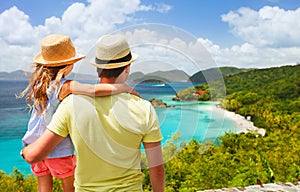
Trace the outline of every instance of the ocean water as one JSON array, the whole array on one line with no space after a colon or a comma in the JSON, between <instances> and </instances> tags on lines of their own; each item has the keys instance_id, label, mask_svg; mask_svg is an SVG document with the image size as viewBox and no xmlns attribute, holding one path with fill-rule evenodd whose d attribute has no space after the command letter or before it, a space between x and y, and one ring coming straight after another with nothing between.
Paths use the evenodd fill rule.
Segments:
<instances>
[{"instance_id":1,"label":"ocean water","mask_svg":"<svg viewBox=\"0 0 300 192\"><path fill-rule=\"evenodd\" d=\"M26 128L30 115L26 107L26 103L24 99L16 99L16 94L18 94L26 87L27 83L26 81L12 81L0 80L0 137L0 152L1 156L0 161L0 169L10 174L15 166L17 168L25 174L30 174L30 167L24 160L19 157L19 152L22 147L21 142L22 137L26 131L27 127Z\"/></svg>"},{"instance_id":2,"label":"ocean water","mask_svg":"<svg viewBox=\"0 0 300 192\"><path fill-rule=\"evenodd\" d=\"M170 84L146 84L132 85L140 94L144 98L148 100L154 98L160 99L172 107L164 109L156 109L164 138L161 145L165 146L170 141L179 145L183 142L188 143L191 139L204 140L210 140L214 141L218 136L222 135L226 132L231 131L236 132L238 129L238 125L229 119L226 119L223 114L213 111L212 107L215 103L203 102L184 102L184 103L173 101L172 100L177 90L178 91L193 85L184 83L174 83ZM15 95L25 88L27 81L0 80L0 89L2 90L0 93L0 152L1 156L0 161L0 169L7 173L11 173L14 167L19 169L24 174L31 174L29 165L24 160L20 158L19 153L22 147L21 143L21 139L26 131L28 121L30 116L24 99L16 99ZM172 140L171 136L175 134L180 136L178 140Z\"/></svg>"}]
</instances>

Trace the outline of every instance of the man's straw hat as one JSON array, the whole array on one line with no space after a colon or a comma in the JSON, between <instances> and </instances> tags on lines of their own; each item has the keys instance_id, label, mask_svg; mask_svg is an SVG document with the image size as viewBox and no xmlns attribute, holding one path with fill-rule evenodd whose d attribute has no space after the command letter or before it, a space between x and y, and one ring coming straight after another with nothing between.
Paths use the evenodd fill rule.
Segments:
<instances>
[{"instance_id":1,"label":"man's straw hat","mask_svg":"<svg viewBox=\"0 0 300 192\"><path fill-rule=\"evenodd\" d=\"M49 67L54 67L73 64L74 63L84 58L86 56L76 54L76 51L70 38L70 37L58 34L53 34L46 37L42 40L41 47L41 53L37 54L34 58L34 63L40 64Z\"/></svg>"},{"instance_id":2,"label":"man's straw hat","mask_svg":"<svg viewBox=\"0 0 300 192\"><path fill-rule=\"evenodd\" d=\"M98 68L106 69L110 69L119 68L130 64L137 59L138 55L131 53L128 42L126 40L123 36L119 35L105 35L101 37L97 40L96 47L96 55L95 59L91 61L94 66Z\"/></svg>"}]
</instances>

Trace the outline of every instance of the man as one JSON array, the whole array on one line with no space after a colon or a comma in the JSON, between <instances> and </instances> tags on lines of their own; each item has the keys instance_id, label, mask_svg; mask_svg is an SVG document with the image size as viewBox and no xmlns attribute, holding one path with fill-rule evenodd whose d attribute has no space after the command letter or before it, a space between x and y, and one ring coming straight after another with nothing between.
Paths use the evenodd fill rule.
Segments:
<instances>
[{"instance_id":1,"label":"man","mask_svg":"<svg viewBox=\"0 0 300 192\"><path fill-rule=\"evenodd\" d=\"M52 120L44 134L34 143L23 149L20 154L31 164L42 160L65 136L70 135L77 153L77 166L75 172L75 191L142 191L142 182L143 176L140 165L141 159L140 145L142 142L145 149L148 162L151 185L154 191L164 191L165 178L161 147L160 142L162 138L157 117L154 109L149 102L130 94L123 93L105 97L98 97L94 98L80 95L71 95L64 99L54 115ZM98 40L96 46L96 57L93 65L97 67L98 74L100 78L100 83L125 83L130 71L130 64L138 57L130 52L129 46L125 38L120 35L105 35Z\"/></svg>"}]
</instances>

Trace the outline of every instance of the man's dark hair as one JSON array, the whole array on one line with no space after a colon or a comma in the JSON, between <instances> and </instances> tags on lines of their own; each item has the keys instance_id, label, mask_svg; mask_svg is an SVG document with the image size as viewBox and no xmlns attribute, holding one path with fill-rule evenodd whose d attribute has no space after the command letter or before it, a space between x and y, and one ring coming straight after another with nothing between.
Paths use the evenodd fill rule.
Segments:
<instances>
[{"instance_id":1,"label":"man's dark hair","mask_svg":"<svg viewBox=\"0 0 300 192\"><path fill-rule=\"evenodd\" d=\"M112 69L103 69L97 68L98 76L98 77L102 78L100 77L112 78L116 78L125 70L126 66L123 66L123 67Z\"/></svg>"}]
</instances>

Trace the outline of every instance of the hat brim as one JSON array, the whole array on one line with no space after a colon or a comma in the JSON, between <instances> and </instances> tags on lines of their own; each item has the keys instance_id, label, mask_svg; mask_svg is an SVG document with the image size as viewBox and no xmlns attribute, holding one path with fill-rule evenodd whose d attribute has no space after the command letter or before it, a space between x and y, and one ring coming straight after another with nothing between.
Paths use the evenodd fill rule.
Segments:
<instances>
[{"instance_id":1,"label":"hat brim","mask_svg":"<svg viewBox=\"0 0 300 192\"><path fill-rule=\"evenodd\" d=\"M84 58L86 56L79 54L75 55L75 56L65 60L61 60L51 61L46 60L43 58L41 53L40 53L34 57L34 63L49 67L55 67L59 66L68 65L72 64Z\"/></svg>"},{"instance_id":2,"label":"hat brim","mask_svg":"<svg viewBox=\"0 0 300 192\"><path fill-rule=\"evenodd\" d=\"M130 64L135 61L138 57L138 55L134 53L130 53L132 54L132 56L131 60L126 62L114 63L100 64L96 64L94 59L91 60L91 64L96 67L98 68L105 69L113 69L122 67Z\"/></svg>"}]
</instances>

